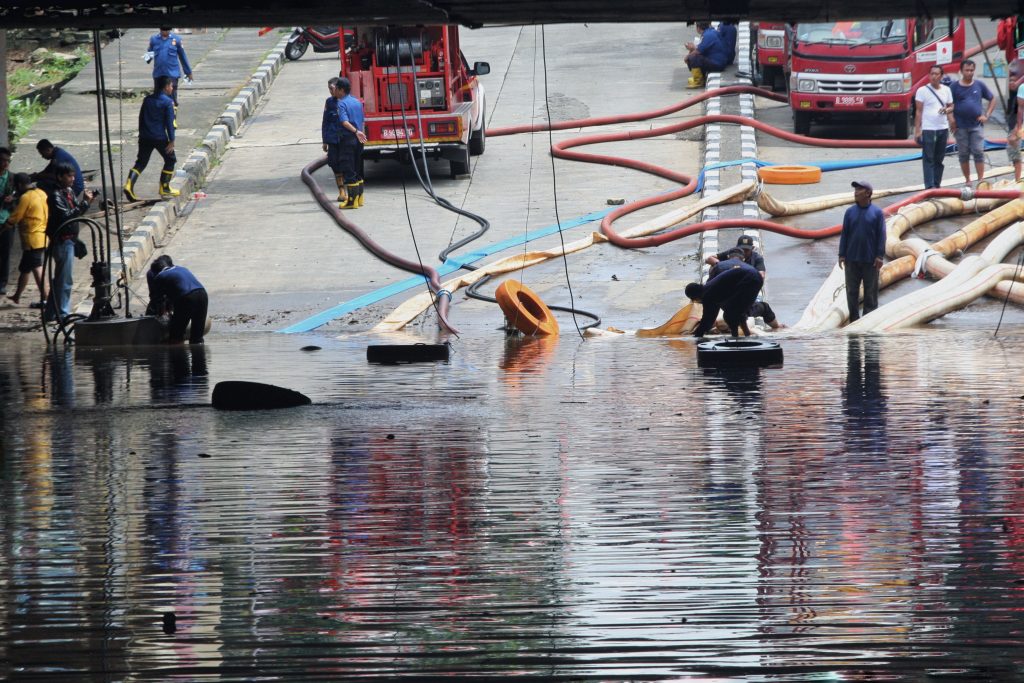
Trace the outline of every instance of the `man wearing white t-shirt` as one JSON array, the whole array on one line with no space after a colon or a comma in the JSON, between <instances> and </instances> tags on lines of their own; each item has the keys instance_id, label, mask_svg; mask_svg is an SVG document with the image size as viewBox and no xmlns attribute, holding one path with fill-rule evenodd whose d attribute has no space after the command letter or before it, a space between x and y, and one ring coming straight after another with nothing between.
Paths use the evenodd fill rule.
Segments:
<instances>
[{"instance_id":1,"label":"man wearing white t-shirt","mask_svg":"<svg viewBox=\"0 0 1024 683\"><path fill-rule=\"evenodd\" d=\"M951 90L940 82L944 74L941 66L933 65L929 73L929 82L915 92L915 122L914 131L915 139L922 147L922 158L925 189L940 187L943 173L943 162L950 132L957 130L953 116L953 100Z\"/></svg>"}]
</instances>

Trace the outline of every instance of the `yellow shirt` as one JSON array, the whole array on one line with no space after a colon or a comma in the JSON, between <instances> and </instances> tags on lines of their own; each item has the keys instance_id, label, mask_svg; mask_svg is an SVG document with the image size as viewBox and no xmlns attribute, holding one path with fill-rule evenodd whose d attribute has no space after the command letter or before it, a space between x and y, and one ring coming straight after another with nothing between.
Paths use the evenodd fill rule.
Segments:
<instances>
[{"instance_id":1,"label":"yellow shirt","mask_svg":"<svg viewBox=\"0 0 1024 683\"><path fill-rule=\"evenodd\" d=\"M48 220L48 207L46 193L38 188L34 188L22 194L16 207L9 217L9 221L19 227L23 250L31 250L45 248L47 239L45 233Z\"/></svg>"}]
</instances>

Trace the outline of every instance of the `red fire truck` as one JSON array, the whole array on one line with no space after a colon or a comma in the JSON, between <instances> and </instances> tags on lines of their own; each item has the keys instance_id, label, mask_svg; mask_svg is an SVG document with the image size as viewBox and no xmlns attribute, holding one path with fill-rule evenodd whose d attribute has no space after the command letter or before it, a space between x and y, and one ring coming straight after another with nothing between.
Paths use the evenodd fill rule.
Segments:
<instances>
[{"instance_id":1,"label":"red fire truck","mask_svg":"<svg viewBox=\"0 0 1024 683\"><path fill-rule=\"evenodd\" d=\"M487 62L476 62L471 69L460 50L458 25L413 27L350 26L342 28L346 36L346 49L341 60L341 74L352 81L352 94L363 101L366 119L365 132L368 138L363 155L364 159L394 158L408 162L411 155L447 159L453 176L469 173L471 155L483 154L485 144L485 92L477 77L490 73Z\"/></svg>"},{"instance_id":2,"label":"red fire truck","mask_svg":"<svg viewBox=\"0 0 1024 683\"><path fill-rule=\"evenodd\" d=\"M937 63L952 71L956 69L964 53L965 35L963 21L957 19L951 36L947 18L919 18L870 21L844 21L829 23L803 23L794 25L791 36L791 53L788 66L791 107L794 115L794 130L799 134L809 134L812 121L824 121L836 115L853 115L893 121L895 138L908 138L913 119L913 98L916 87L925 82L929 68Z\"/></svg>"},{"instance_id":3,"label":"red fire truck","mask_svg":"<svg viewBox=\"0 0 1024 683\"><path fill-rule=\"evenodd\" d=\"M751 22L751 54L750 59L751 67L754 71L755 84L770 87L774 90L784 90L786 86L785 71L788 55L788 39L785 23L777 22Z\"/></svg>"}]
</instances>

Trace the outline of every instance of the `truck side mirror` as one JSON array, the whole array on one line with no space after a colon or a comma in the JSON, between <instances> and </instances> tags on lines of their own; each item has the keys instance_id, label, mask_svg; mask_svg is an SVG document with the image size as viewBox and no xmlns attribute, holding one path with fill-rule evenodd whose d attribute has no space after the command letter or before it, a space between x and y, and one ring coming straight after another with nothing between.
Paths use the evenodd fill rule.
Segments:
<instances>
[{"instance_id":1,"label":"truck side mirror","mask_svg":"<svg viewBox=\"0 0 1024 683\"><path fill-rule=\"evenodd\" d=\"M475 62L472 69L471 73L474 75L481 76L489 74L490 70L489 63L485 62Z\"/></svg>"}]
</instances>

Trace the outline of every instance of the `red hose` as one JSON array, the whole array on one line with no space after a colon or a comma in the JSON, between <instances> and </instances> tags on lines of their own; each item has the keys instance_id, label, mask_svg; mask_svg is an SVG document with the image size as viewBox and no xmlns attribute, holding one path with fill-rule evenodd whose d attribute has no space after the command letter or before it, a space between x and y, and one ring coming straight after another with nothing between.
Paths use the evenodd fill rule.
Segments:
<instances>
[{"instance_id":1,"label":"red hose","mask_svg":"<svg viewBox=\"0 0 1024 683\"><path fill-rule=\"evenodd\" d=\"M313 173L327 164L327 158L323 157L309 164L302 170L301 177L319 204L335 221L338 225L356 238L363 247L382 260L405 271L422 275L427 279L430 290L436 297L436 308L439 320L443 326L457 335L459 331L450 324L447 318L450 297L440 293L443 289L437 271L431 267L420 263L399 257L386 250L370 238L368 234L345 217L335 203L325 195L312 176Z\"/></svg>"}]
</instances>

